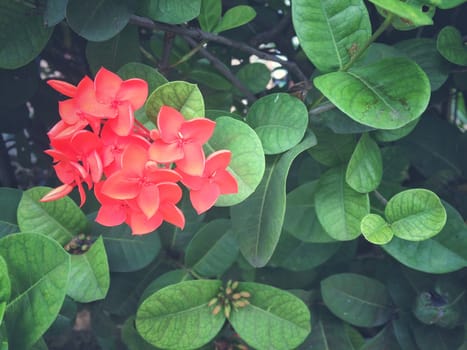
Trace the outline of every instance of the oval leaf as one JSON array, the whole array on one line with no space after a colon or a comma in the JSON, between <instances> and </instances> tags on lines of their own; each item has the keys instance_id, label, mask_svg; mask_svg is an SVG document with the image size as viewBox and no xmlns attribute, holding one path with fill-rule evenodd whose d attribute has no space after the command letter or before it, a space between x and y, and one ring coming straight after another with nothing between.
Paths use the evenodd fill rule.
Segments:
<instances>
[{"instance_id":1,"label":"oval leaf","mask_svg":"<svg viewBox=\"0 0 467 350\"><path fill-rule=\"evenodd\" d=\"M360 222L363 217L369 213L370 207L368 194L361 194L352 189L345 181L345 167L338 167L329 170L321 176L318 185L318 189L315 194L315 207L317 216L320 222L328 234L333 238L337 240L351 240L360 235Z\"/></svg>"},{"instance_id":2,"label":"oval leaf","mask_svg":"<svg viewBox=\"0 0 467 350\"><path fill-rule=\"evenodd\" d=\"M382 9L383 15L387 16L387 11L401 18L393 19L394 23L393 24L395 28L402 30L412 29L421 26L434 24L432 18L434 14L434 8L430 7L427 12L424 6L428 6L418 1L410 0L402 2L403 1L385 0L368 0Z\"/></svg>"},{"instance_id":3,"label":"oval leaf","mask_svg":"<svg viewBox=\"0 0 467 350\"><path fill-rule=\"evenodd\" d=\"M52 189L51 188L43 187L34 187L24 192L18 207L18 221L19 227L22 232L34 232L46 235L54 239L62 245L67 243L77 234L83 232L87 225L87 221L84 214L72 199L65 197L55 201L42 203L38 201Z\"/></svg>"},{"instance_id":4,"label":"oval leaf","mask_svg":"<svg viewBox=\"0 0 467 350\"><path fill-rule=\"evenodd\" d=\"M327 166L336 166L345 163L349 160L356 145L356 138L352 135L340 135L332 132L325 128L317 128L312 130L316 135L318 141L317 145L312 148L308 151L315 160Z\"/></svg>"},{"instance_id":5,"label":"oval leaf","mask_svg":"<svg viewBox=\"0 0 467 350\"><path fill-rule=\"evenodd\" d=\"M438 196L434 193L428 190L422 189L411 189L399 193L391 198L387 204L385 210L385 215L392 228L394 235L405 240L418 241L427 239L439 233L446 223L446 212Z\"/></svg>"},{"instance_id":6,"label":"oval leaf","mask_svg":"<svg viewBox=\"0 0 467 350\"><path fill-rule=\"evenodd\" d=\"M229 321L239 336L251 346L258 349L269 349L282 350L294 349L303 342L310 332L310 313L307 306L298 298L292 294L270 286L256 283L250 283L242 282L239 286L239 290L244 291L248 291L251 295L248 306L233 311Z\"/></svg>"},{"instance_id":7,"label":"oval leaf","mask_svg":"<svg viewBox=\"0 0 467 350\"><path fill-rule=\"evenodd\" d=\"M362 219L361 224L361 231L364 237L370 242L374 244L379 244L379 245L388 243L393 238L394 234L390 226L380 215L374 214L368 214Z\"/></svg>"},{"instance_id":8,"label":"oval leaf","mask_svg":"<svg viewBox=\"0 0 467 350\"><path fill-rule=\"evenodd\" d=\"M221 17L222 9L222 0L201 0L200 14L197 19L199 23L202 30L206 32L211 32L215 28L219 21Z\"/></svg>"},{"instance_id":9,"label":"oval leaf","mask_svg":"<svg viewBox=\"0 0 467 350\"><path fill-rule=\"evenodd\" d=\"M328 99L351 118L360 123L382 129L395 129L401 127L420 116L427 106L430 98L430 84L426 75L417 64L405 58L388 58L364 67L355 68L347 72L336 72L325 74L314 79L314 84Z\"/></svg>"},{"instance_id":10,"label":"oval leaf","mask_svg":"<svg viewBox=\"0 0 467 350\"><path fill-rule=\"evenodd\" d=\"M258 93L265 90L268 83L271 78L271 73L266 65L262 63L258 62L254 62L245 65L240 68L236 75L239 80L253 93ZM238 91L239 94L242 95L242 93Z\"/></svg>"},{"instance_id":11,"label":"oval leaf","mask_svg":"<svg viewBox=\"0 0 467 350\"><path fill-rule=\"evenodd\" d=\"M377 144L368 134L364 134L360 139L353 153L346 170L346 183L355 190L361 193L367 193L376 189L379 185L382 179L383 167L381 152Z\"/></svg>"},{"instance_id":12,"label":"oval leaf","mask_svg":"<svg viewBox=\"0 0 467 350\"><path fill-rule=\"evenodd\" d=\"M6 310L5 319L8 334L9 346L13 349L23 349L32 346L50 326L57 316L65 298L70 268L70 259L68 254L57 242L43 235L32 233L20 233L5 237L0 240L0 255L5 259L13 288L11 298Z\"/></svg>"},{"instance_id":13,"label":"oval leaf","mask_svg":"<svg viewBox=\"0 0 467 350\"><path fill-rule=\"evenodd\" d=\"M441 55L449 61L456 64L461 65L467 65L467 49L464 43L461 33L455 27L451 26L447 26L442 29L438 35L437 42L437 48Z\"/></svg>"},{"instance_id":14,"label":"oval leaf","mask_svg":"<svg viewBox=\"0 0 467 350\"><path fill-rule=\"evenodd\" d=\"M198 280L194 281L187 281L166 287L149 296L139 307L136 317L136 329L145 340L157 347L183 350L196 349L210 341L220 330L224 323L225 318L222 312L212 316L212 311L208 304L211 299L216 296L221 285L221 281L215 280Z\"/></svg>"},{"instance_id":15,"label":"oval leaf","mask_svg":"<svg viewBox=\"0 0 467 350\"><path fill-rule=\"evenodd\" d=\"M244 5L240 5L231 8L228 10L226 12L220 21L220 22L215 28L212 32L220 33L220 32L239 27L253 20L256 16L256 11L250 6Z\"/></svg>"},{"instance_id":16,"label":"oval leaf","mask_svg":"<svg viewBox=\"0 0 467 350\"><path fill-rule=\"evenodd\" d=\"M146 0L145 3L144 15L152 18L153 20L172 24L179 24L195 18L200 14L201 0L192 0L188 1L184 0Z\"/></svg>"},{"instance_id":17,"label":"oval leaf","mask_svg":"<svg viewBox=\"0 0 467 350\"><path fill-rule=\"evenodd\" d=\"M258 135L262 143L265 154L278 154L286 151L298 144L304 135L308 125L308 112L304 103L300 100L286 93L278 93L263 97L254 103L251 107L246 117L246 121L255 131Z\"/></svg>"},{"instance_id":18,"label":"oval leaf","mask_svg":"<svg viewBox=\"0 0 467 350\"><path fill-rule=\"evenodd\" d=\"M378 281L361 275L350 273L342 273L333 275L321 281L321 292L324 303L334 315L347 322L353 325L361 327L374 327L379 326L385 323L391 318L393 310L390 304L390 300L389 295L384 285Z\"/></svg>"},{"instance_id":19,"label":"oval leaf","mask_svg":"<svg viewBox=\"0 0 467 350\"><path fill-rule=\"evenodd\" d=\"M342 69L365 44L371 36L371 26L366 6L362 0L317 0L313 1L303 0L293 0L292 5L292 14L293 24L301 45L305 53L315 66L322 72L327 72Z\"/></svg>"},{"instance_id":20,"label":"oval leaf","mask_svg":"<svg viewBox=\"0 0 467 350\"><path fill-rule=\"evenodd\" d=\"M273 253L279 239L282 228L285 212L286 197L285 188L288 172L293 161L301 152L311 147L316 143L316 139L313 134L308 134L302 142L281 156L277 156L268 164L263 178L260 184L254 193L246 200L242 203L231 208L231 214L233 231L237 236L241 252L251 265L258 267L266 265Z\"/></svg>"}]
</instances>

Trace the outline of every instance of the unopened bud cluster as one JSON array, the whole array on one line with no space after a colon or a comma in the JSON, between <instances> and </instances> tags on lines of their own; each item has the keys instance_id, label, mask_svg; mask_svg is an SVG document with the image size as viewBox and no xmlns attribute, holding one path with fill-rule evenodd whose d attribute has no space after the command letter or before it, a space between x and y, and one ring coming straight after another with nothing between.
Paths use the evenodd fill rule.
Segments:
<instances>
[{"instance_id":1,"label":"unopened bud cluster","mask_svg":"<svg viewBox=\"0 0 467 350\"><path fill-rule=\"evenodd\" d=\"M92 237L90 235L86 235L82 233L76 236L68 243L64 246L64 249L69 253L75 255L83 254L89 250L94 241Z\"/></svg>"},{"instance_id":2,"label":"unopened bud cluster","mask_svg":"<svg viewBox=\"0 0 467 350\"><path fill-rule=\"evenodd\" d=\"M246 291L237 291L239 285L238 281L229 280L226 285L225 288L221 286L218 295L209 301L208 307L213 307L212 312L213 315L217 315L222 309L226 318L230 318L231 313L233 308L235 311L241 308L245 307L250 304L249 299L252 295Z\"/></svg>"}]
</instances>

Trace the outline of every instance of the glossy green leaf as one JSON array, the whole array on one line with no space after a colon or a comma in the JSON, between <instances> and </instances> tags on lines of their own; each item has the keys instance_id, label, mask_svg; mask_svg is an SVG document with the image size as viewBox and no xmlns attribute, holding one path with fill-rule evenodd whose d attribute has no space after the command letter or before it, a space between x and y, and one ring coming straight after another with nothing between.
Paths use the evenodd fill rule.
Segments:
<instances>
[{"instance_id":1,"label":"glossy green leaf","mask_svg":"<svg viewBox=\"0 0 467 350\"><path fill-rule=\"evenodd\" d=\"M245 65L240 68L236 75L239 80L253 93L258 93L265 90L268 83L271 78L271 73L265 64L258 62L254 62Z\"/></svg>"},{"instance_id":2,"label":"glossy green leaf","mask_svg":"<svg viewBox=\"0 0 467 350\"><path fill-rule=\"evenodd\" d=\"M259 185L265 170L265 163L264 154L260 140L255 132L244 122L228 117L220 117L216 119L216 127L213 135L205 145L205 150L208 155L218 150L225 149L232 151L231 161L227 169L236 178L238 185L238 193L235 194L221 195L215 205L222 206L231 206L239 203L243 201L253 193Z\"/></svg>"},{"instance_id":3,"label":"glossy green leaf","mask_svg":"<svg viewBox=\"0 0 467 350\"><path fill-rule=\"evenodd\" d=\"M318 189L315 194L315 207L317 216L322 226L331 237L337 240L352 240L360 235L360 222L363 217L369 213L370 208L368 194L361 194L352 189L345 181L345 168L341 166L329 170L321 176L318 185Z\"/></svg>"},{"instance_id":4,"label":"glossy green leaf","mask_svg":"<svg viewBox=\"0 0 467 350\"><path fill-rule=\"evenodd\" d=\"M149 17L156 21L173 24L179 24L195 18L200 14L201 0L194 0L190 1L180 0L146 0L145 3L146 7L144 10L144 15Z\"/></svg>"},{"instance_id":5,"label":"glossy green leaf","mask_svg":"<svg viewBox=\"0 0 467 350\"><path fill-rule=\"evenodd\" d=\"M441 55L449 61L458 65L467 65L467 49L465 45L461 34L458 29L452 26L447 26L442 29L438 35L437 42L437 48Z\"/></svg>"},{"instance_id":6,"label":"glossy green leaf","mask_svg":"<svg viewBox=\"0 0 467 350\"><path fill-rule=\"evenodd\" d=\"M34 344L49 327L57 316L65 297L70 268L70 258L63 248L56 242L50 238L36 233L23 233L6 236L0 240L0 254L7 264L12 287L12 293L7 308L4 321L7 328L10 349L24 349Z\"/></svg>"},{"instance_id":7,"label":"glossy green leaf","mask_svg":"<svg viewBox=\"0 0 467 350\"><path fill-rule=\"evenodd\" d=\"M253 128L258 135L262 143L265 154L276 154L285 152L299 143L304 135L308 125L308 114L306 106L298 99L286 93L278 93L266 96L260 99L253 104L249 110L246 119L247 123Z\"/></svg>"},{"instance_id":8,"label":"glossy green leaf","mask_svg":"<svg viewBox=\"0 0 467 350\"><path fill-rule=\"evenodd\" d=\"M44 27L42 15L30 11L32 10L19 1L4 0L0 0L0 16L1 20L0 43L0 68L15 69L25 65L33 60L43 49L51 36L53 28Z\"/></svg>"},{"instance_id":9,"label":"glossy green leaf","mask_svg":"<svg viewBox=\"0 0 467 350\"><path fill-rule=\"evenodd\" d=\"M72 29L79 35L90 41L104 41L113 37L121 31L127 24L132 14L128 0L101 0L97 1L91 0L68 0L66 12L67 22Z\"/></svg>"},{"instance_id":10,"label":"glossy green leaf","mask_svg":"<svg viewBox=\"0 0 467 350\"><path fill-rule=\"evenodd\" d=\"M196 85L181 81L173 81L158 87L149 97L146 103L146 112L150 120L152 120L157 126L156 121L160 108L164 105L172 107L176 109L187 119L204 117L204 102L202 94Z\"/></svg>"},{"instance_id":11,"label":"glossy green leaf","mask_svg":"<svg viewBox=\"0 0 467 350\"><path fill-rule=\"evenodd\" d=\"M376 189L379 185L382 179L383 165L380 150L375 141L367 134L363 134L356 146L346 169L346 183L355 190L361 193L367 193Z\"/></svg>"},{"instance_id":12,"label":"glossy green leaf","mask_svg":"<svg viewBox=\"0 0 467 350\"><path fill-rule=\"evenodd\" d=\"M221 285L221 281L215 280L197 280L195 281L187 281L166 287L149 296L139 307L136 317L136 329L145 340L157 347L182 350L196 349L210 341L220 330L226 320L222 312L212 316L212 311L208 304L211 299L216 296Z\"/></svg>"},{"instance_id":13,"label":"glossy green leaf","mask_svg":"<svg viewBox=\"0 0 467 350\"><path fill-rule=\"evenodd\" d=\"M185 269L179 269L175 270L171 270L159 276L146 287L141 296L140 300L143 301L151 295L161 289L167 286L179 283L185 281L192 280L191 274Z\"/></svg>"},{"instance_id":14,"label":"glossy green leaf","mask_svg":"<svg viewBox=\"0 0 467 350\"><path fill-rule=\"evenodd\" d=\"M401 127L396 129L386 130L376 130L371 134L374 135L375 139L381 142L391 142L396 141L406 136L412 132L418 124L418 123L421 118L418 118Z\"/></svg>"},{"instance_id":15,"label":"glossy green leaf","mask_svg":"<svg viewBox=\"0 0 467 350\"><path fill-rule=\"evenodd\" d=\"M102 235L107 254L110 271L115 272L128 272L138 270L148 265L159 253L161 245L158 233L153 233L146 235L131 235L131 229L125 224L114 227L107 227L100 225L92 220L91 227L92 235Z\"/></svg>"},{"instance_id":16,"label":"glossy green leaf","mask_svg":"<svg viewBox=\"0 0 467 350\"><path fill-rule=\"evenodd\" d=\"M334 315L347 322L353 325L361 327L372 327L379 326L387 322L391 318L393 310L390 303L390 298L384 285L380 282L362 275L350 273L334 274L321 281L321 293L324 303Z\"/></svg>"},{"instance_id":17,"label":"glossy green leaf","mask_svg":"<svg viewBox=\"0 0 467 350\"><path fill-rule=\"evenodd\" d=\"M310 332L310 312L305 304L297 297L285 291L264 284L241 282L238 290L247 291L252 295L249 299L250 304L243 308L233 311L229 320L231 324L240 337L244 340L251 346L258 349L269 349L282 350L294 349L303 342Z\"/></svg>"},{"instance_id":18,"label":"glossy green leaf","mask_svg":"<svg viewBox=\"0 0 467 350\"><path fill-rule=\"evenodd\" d=\"M294 0L292 4L292 14L293 24L301 45L305 53L315 66L322 72L327 72L342 69L366 43L371 35L371 26L367 9L363 1L359 0L318 0L314 1L302 0Z\"/></svg>"},{"instance_id":19,"label":"glossy green leaf","mask_svg":"<svg viewBox=\"0 0 467 350\"><path fill-rule=\"evenodd\" d=\"M392 230L390 225L386 222L384 218L377 214L369 214L362 218L361 225L361 231L364 237L371 243L380 245L388 243L393 238L394 234Z\"/></svg>"},{"instance_id":20,"label":"glossy green leaf","mask_svg":"<svg viewBox=\"0 0 467 350\"><path fill-rule=\"evenodd\" d=\"M20 231L19 230L17 219L17 211L18 205L22 196L22 191L17 189L1 187L0 190L0 238L7 234Z\"/></svg>"},{"instance_id":21,"label":"glossy green leaf","mask_svg":"<svg viewBox=\"0 0 467 350\"><path fill-rule=\"evenodd\" d=\"M229 220L221 219L217 219L206 224L197 232L186 249L185 258L185 264L193 269L202 276L210 277L221 276L234 262L238 255L239 249L237 241L231 229L231 224Z\"/></svg>"},{"instance_id":22,"label":"glossy green leaf","mask_svg":"<svg viewBox=\"0 0 467 350\"><path fill-rule=\"evenodd\" d=\"M68 287L67 294L77 302L86 303L102 299L106 296L110 283L109 267L102 237L99 237L91 246L86 253L78 255L71 255L71 263L70 280Z\"/></svg>"},{"instance_id":23,"label":"glossy green leaf","mask_svg":"<svg viewBox=\"0 0 467 350\"><path fill-rule=\"evenodd\" d=\"M251 6L243 5L239 5L231 8L225 12L218 25L212 30L217 33L238 27L239 27L253 20L256 16L256 12Z\"/></svg>"},{"instance_id":24,"label":"glossy green leaf","mask_svg":"<svg viewBox=\"0 0 467 350\"><path fill-rule=\"evenodd\" d=\"M46 5L44 16L44 22L48 27L52 27L60 22L65 19L66 13L66 9L68 1L58 0L47 0Z\"/></svg>"},{"instance_id":25,"label":"glossy green leaf","mask_svg":"<svg viewBox=\"0 0 467 350\"><path fill-rule=\"evenodd\" d=\"M222 0L201 0L200 14L198 17L198 21L202 30L207 32L211 32L215 28L219 22L221 18L222 8Z\"/></svg>"},{"instance_id":26,"label":"glossy green leaf","mask_svg":"<svg viewBox=\"0 0 467 350\"><path fill-rule=\"evenodd\" d=\"M148 65L142 63L136 62L129 62L120 68L116 73L124 80L128 79L137 78L145 80L148 84L148 88L149 94L153 91L158 87L163 85L167 83L168 81L158 70Z\"/></svg>"},{"instance_id":27,"label":"glossy green leaf","mask_svg":"<svg viewBox=\"0 0 467 350\"><path fill-rule=\"evenodd\" d=\"M18 207L18 221L19 227L22 232L32 232L41 233L54 239L62 245L67 243L77 234L83 232L87 225L86 217L74 201L67 197L54 201L44 203L39 201L42 197L48 193L51 189L46 187L35 187L23 192L24 193Z\"/></svg>"},{"instance_id":28,"label":"glossy green leaf","mask_svg":"<svg viewBox=\"0 0 467 350\"><path fill-rule=\"evenodd\" d=\"M380 332L370 339L362 346L361 350L378 350L385 349L398 350L402 350L397 341L397 338L395 337L392 325L387 325L389 326L384 327Z\"/></svg>"},{"instance_id":29,"label":"glossy green leaf","mask_svg":"<svg viewBox=\"0 0 467 350\"><path fill-rule=\"evenodd\" d=\"M267 165L265 173L260 184L254 193L242 203L231 208L232 227L234 232L237 236L241 252L251 265L258 267L266 265L273 253L279 239L282 228L285 213L286 197L285 188L287 176L291 165L294 159L302 152L311 147L317 142L314 134L309 133L302 142L281 156L277 156Z\"/></svg>"},{"instance_id":30,"label":"glossy green leaf","mask_svg":"<svg viewBox=\"0 0 467 350\"><path fill-rule=\"evenodd\" d=\"M399 193L390 199L385 208L385 215L395 236L404 239L412 241L418 241L427 239L439 233L446 223L446 211L438 196L434 193L425 189L411 189Z\"/></svg>"},{"instance_id":31,"label":"glossy green leaf","mask_svg":"<svg viewBox=\"0 0 467 350\"><path fill-rule=\"evenodd\" d=\"M137 331L135 327L135 318L136 317L132 316L125 321L121 329L121 336L123 343L127 346L129 350L154 350L158 348L156 348L144 340L141 336Z\"/></svg>"},{"instance_id":32,"label":"glossy green leaf","mask_svg":"<svg viewBox=\"0 0 467 350\"><path fill-rule=\"evenodd\" d=\"M416 27L434 24L432 19L433 15L432 13L430 17L429 11L424 11L423 4L418 1L414 0L410 0L405 2L400 1L388 0L368 0L379 7L387 12L384 12L383 13L386 17L388 12L400 17L405 22L406 26L401 26L403 24L399 23L396 24L395 28L404 30L411 29ZM401 24L398 27L397 24Z\"/></svg>"},{"instance_id":33,"label":"glossy green leaf","mask_svg":"<svg viewBox=\"0 0 467 350\"><path fill-rule=\"evenodd\" d=\"M336 241L328 235L320 223L317 217L314 205L314 194L317 189L317 181L314 181L303 184L287 194L286 205L286 210L283 227L286 232L304 242L317 243L327 243Z\"/></svg>"},{"instance_id":34,"label":"glossy green leaf","mask_svg":"<svg viewBox=\"0 0 467 350\"><path fill-rule=\"evenodd\" d=\"M318 141L317 145L312 148L308 151L315 160L327 166L333 166L345 163L349 160L356 145L356 138L352 135L338 135L327 129L316 128L312 130L316 135Z\"/></svg>"},{"instance_id":35,"label":"glossy green leaf","mask_svg":"<svg viewBox=\"0 0 467 350\"><path fill-rule=\"evenodd\" d=\"M440 4L437 6L442 9L447 9L456 7L466 2L466 0L441 0Z\"/></svg>"},{"instance_id":36,"label":"glossy green leaf","mask_svg":"<svg viewBox=\"0 0 467 350\"><path fill-rule=\"evenodd\" d=\"M138 30L136 26L129 25L115 36L108 40L100 42L88 42L86 46L86 57L91 70L95 75L102 66L111 71L116 71L129 62L139 61L142 58L139 50L139 43Z\"/></svg>"},{"instance_id":37,"label":"glossy green leaf","mask_svg":"<svg viewBox=\"0 0 467 350\"><path fill-rule=\"evenodd\" d=\"M401 263L414 269L430 273L445 273L457 270L467 266L467 230L463 219L457 211L448 204L444 203L447 214L447 218L446 225L440 233L431 239L417 242L412 242L400 239L396 237L388 244L383 246L383 249Z\"/></svg>"},{"instance_id":38,"label":"glossy green leaf","mask_svg":"<svg viewBox=\"0 0 467 350\"><path fill-rule=\"evenodd\" d=\"M416 63L404 58L389 58L364 67L358 67L346 72L336 72L325 74L314 79L314 85L333 103L341 110L357 122L377 128L384 129L395 129L401 127L420 116L427 107L430 96L430 84L426 75Z\"/></svg>"},{"instance_id":39,"label":"glossy green leaf","mask_svg":"<svg viewBox=\"0 0 467 350\"><path fill-rule=\"evenodd\" d=\"M332 130L336 134L357 134L374 130L372 127L358 123L349 117L339 109L335 108L318 114L310 113L310 121L315 125L321 127L326 127Z\"/></svg>"}]
</instances>

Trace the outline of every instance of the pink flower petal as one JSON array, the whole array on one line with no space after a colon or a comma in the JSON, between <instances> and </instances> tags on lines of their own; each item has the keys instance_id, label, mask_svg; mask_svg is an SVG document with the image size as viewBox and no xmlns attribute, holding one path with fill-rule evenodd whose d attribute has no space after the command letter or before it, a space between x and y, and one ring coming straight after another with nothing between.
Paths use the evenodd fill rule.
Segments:
<instances>
[{"instance_id":1,"label":"pink flower petal","mask_svg":"<svg viewBox=\"0 0 467 350\"><path fill-rule=\"evenodd\" d=\"M119 172L113 174L108 178L104 182L101 190L104 195L112 198L122 200L136 198L140 191L140 184L139 179L128 179L122 171L117 171Z\"/></svg>"},{"instance_id":2,"label":"pink flower petal","mask_svg":"<svg viewBox=\"0 0 467 350\"><path fill-rule=\"evenodd\" d=\"M120 136L128 136L131 132L133 128L134 124L134 116L132 107L128 102L118 106L118 114L115 118L111 119L107 122L116 134Z\"/></svg>"},{"instance_id":3,"label":"pink flower petal","mask_svg":"<svg viewBox=\"0 0 467 350\"><path fill-rule=\"evenodd\" d=\"M181 126L180 131L183 136L183 138L199 144L202 145L207 142L212 135L214 131L216 123L214 121L204 118L198 118L187 121Z\"/></svg>"},{"instance_id":4,"label":"pink flower petal","mask_svg":"<svg viewBox=\"0 0 467 350\"><path fill-rule=\"evenodd\" d=\"M190 191L190 200L194 208L198 214L200 214L208 210L214 205L220 194L219 188L216 184L210 183L205 183L207 184L197 191Z\"/></svg>"},{"instance_id":5,"label":"pink flower petal","mask_svg":"<svg viewBox=\"0 0 467 350\"><path fill-rule=\"evenodd\" d=\"M132 213L128 222L128 223L132 230L132 234L136 235L140 235L149 233L154 231L162 224L163 220L162 214L158 213L149 219L147 219L143 213Z\"/></svg>"},{"instance_id":6,"label":"pink flower petal","mask_svg":"<svg viewBox=\"0 0 467 350\"><path fill-rule=\"evenodd\" d=\"M198 190L203 186L206 181L209 181L206 177L189 175L185 173L178 168L174 169L180 174L182 179L181 180L182 182L188 189L193 190Z\"/></svg>"},{"instance_id":7,"label":"pink flower petal","mask_svg":"<svg viewBox=\"0 0 467 350\"><path fill-rule=\"evenodd\" d=\"M122 83L122 79L116 74L102 67L100 68L95 77L94 83L95 91L96 98L99 103L108 104L115 100L116 95L120 89Z\"/></svg>"},{"instance_id":8,"label":"pink flower petal","mask_svg":"<svg viewBox=\"0 0 467 350\"><path fill-rule=\"evenodd\" d=\"M174 183L180 181L181 177L180 176L176 171L169 169L158 168L156 169L147 170L143 173L148 182L154 183L156 184L169 182L167 183Z\"/></svg>"},{"instance_id":9,"label":"pink flower petal","mask_svg":"<svg viewBox=\"0 0 467 350\"><path fill-rule=\"evenodd\" d=\"M79 114L77 114L81 111L77 108L76 101L73 99L67 99L69 100L59 101L59 113L63 121L70 125L72 125L76 123L80 120Z\"/></svg>"},{"instance_id":10,"label":"pink flower petal","mask_svg":"<svg viewBox=\"0 0 467 350\"><path fill-rule=\"evenodd\" d=\"M88 156L87 161L88 163L91 176L92 182L95 183L99 182L102 178L103 172L103 166L102 161L99 155L96 151L94 151Z\"/></svg>"},{"instance_id":11,"label":"pink flower petal","mask_svg":"<svg viewBox=\"0 0 467 350\"><path fill-rule=\"evenodd\" d=\"M126 218L126 211L122 205L114 204L116 205L104 205L100 208L96 217L95 221L102 225L107 226L116 226L121 224L125 222Z\"/></svg>"},{"instance_id":12,"label":"pink flower petal","mask_svg":"<svg viewBox=\"0 0 467 350\"><path fill-rule=\"evenodd\" d=\"M140 145L135 143L131 143L127 145L127 146L122 155L122 168L139 175L139 176L143 176L144 171L146 163L148 160L148 153L146 149Z\"/></svg>"},{"instance_id":13,"label":"pink flower petal","mask_svg":"<svg viewBox=\"0 0 467 350\"><path fill-rule=\"evenodd\" d=\"M152 144L149 149L149 156L151 159L160 163L170 163L182 159L184 155L183 150L180 144L176 143L167 143L160 139L156 139Z\"/></svg>"},{"instance_id":14,"label":"pink flower petal","mask_svg":"<svg viewBox=\"0 0 467 350\"><path fill-rule=\"evenodd\" d=\"M203 174L205 163L205 157L204 152L201 146L197 144L193 143L183 144L184 157L180 160L176 162L176 166L182 171L187 174L197 176L202 176Z\"/></svg>"},{"instance_id":15,"label":"pink flower petal","mask_svg":"<svg viewBox=\"0 0 467 350\"><path fill-rule=\"evenodd\" d=\"M158 184L159 193L160 197L160 202L163 203L169 202L174 204L178 203L181 199L183 194L181 189L176 183L172 183L168 182L166 183L162 183Z\"/></svg>"},{"instance_id":16,"label":"pink flower petal","mask_svg":"<svg viewBox=\"0 0 467 350\"><path fill-rule=\"evenodd\" d=\"M155 185L150 184L146 184L141 187L141 190L137 198L137 202L139 207L144 214L148 218L154 216L159 207L159 188Z\"/></svg>"},{"instance_id":17,"label":"pink flower petal","mask_svg":"<svg viewBox=\"0 0 467 350\"><path fill-rule=\"evenodd\" d=\"M216 174L214 181L219 186L221 194L229 194L238 193L238 185L237 181L234 176L227 171L225 170L219 170Z\"/></svg>"},{"instance_id":18,"label":"pink flower petal","mask_svg":"<svg viewBox=\"0 0 467 350\"><path fill-rule=\"evenodd\" d=\"M180 139L179 131L182 125L185 121L184 117L180 112L173 108L168 106L162 106L158 114L157 120L157 124L160 134L160 136L165 142L170 143Z\"/></svg>"},{"instance_id":19,"label":"pink flower petal","mask_svg":"<svg viewBox=\"0 0 467 350\"><path fill-rule=\"evenodd\" d=\"M205 175L208 176L221 169L226 169L228 166L231 160L231 152L227 150L220 150L210 154L206 160L205 171Z\"/></svg>"},{"instance_id":20,"label":"pink flower petal","mask_svg":"<svg viewBox=\"0 0 467 350\"><path fill-rule=\"evenodd\" d=\"M70 193L73 190L74 186L67 184L63 184L63 185L57 187L57 188L53 189L40 199L40 202L44 202L53 201L64 197Z\"/></svg>"},{"instance_id":21,"label":"pink flower petal","mask_svg":"<svg viewBox=\"0 0 467 350\"><path fill-rule=\"evenodd\" d=\"M164 220L182 229L184 228L185 224L185 218L183 212L177 207L174 204L170 203L164 203L160 208L160 212L162 215Z\"/></svg>"},{"instance_id":22,"label":"pink flower petal","mask_svg":"<svg viewBox=\"0 0 467 350\"><path fill-rule=\"evenodd\" d=\"M55 90L64 95L68 97L74 97L76 93L77 89L76 86L73 85L64 81L58 80L48 80L47 83L50 86Z\"/></svg>"},{"instance_id":23,"label":"pink flower petal","mask_svg":"<svg viewBox=\"0 0 467 350\"><path fill-rule=\"evenodd\" d=\"M135 79L130 79L123 81L117 94L116 99L118 101L128 101L131 105L134 111L140 108L144 105L148 94L148 86L147 82L141 79Z\"/></svg>"}]
</instances>

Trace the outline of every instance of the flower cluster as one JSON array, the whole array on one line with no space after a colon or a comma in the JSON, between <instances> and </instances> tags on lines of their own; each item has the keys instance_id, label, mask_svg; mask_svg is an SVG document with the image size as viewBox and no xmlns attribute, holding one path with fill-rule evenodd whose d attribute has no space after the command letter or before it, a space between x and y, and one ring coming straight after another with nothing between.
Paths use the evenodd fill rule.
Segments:
<instances>
[{"instance_id":1,"label":"flower cluster","mask_svg":"<svg viewBox=\"0 0 467 350\"><path fill-rule=\"evenodd\" d=\"M63 184L49 192L40 201L50 201L64 197L77 186L82 204L86 201L86 196L83 184L92 189L101 205L95 220L103 225L112 226L127 223L132 229L133 234L142 234L154 231L164 220L183 229L185 222L184 214L176 205L182 197L181 181L189 190L191 203L199 215L212 207L220 195L238 192L236 179L226 170L231 158L231 152L227 150L216 151L205 158L203 146L214 132L215 122L205 118L186 119L175 109L164 105L160 110L157 119L157 129L148 130L134 118L134 111L144 106L148 93L147 83L140 79L123 80L117 75L101 67L93 81L88 77L83 78L77 86L58 80L49 80L47 84L70 99L59 102L59 113L62 119L48 132L51 148L45 152L53 158L55 173Z\"/></svg>"}]
</instances>

